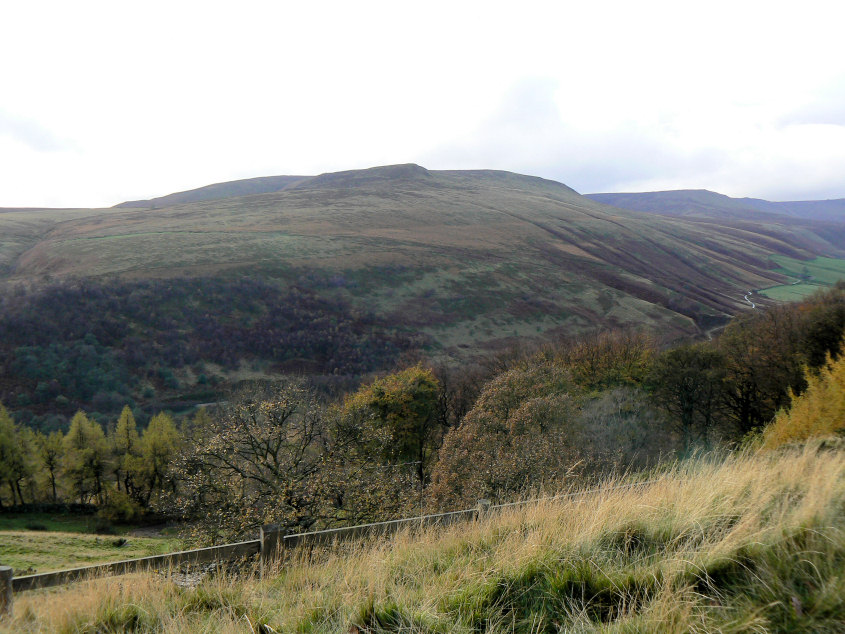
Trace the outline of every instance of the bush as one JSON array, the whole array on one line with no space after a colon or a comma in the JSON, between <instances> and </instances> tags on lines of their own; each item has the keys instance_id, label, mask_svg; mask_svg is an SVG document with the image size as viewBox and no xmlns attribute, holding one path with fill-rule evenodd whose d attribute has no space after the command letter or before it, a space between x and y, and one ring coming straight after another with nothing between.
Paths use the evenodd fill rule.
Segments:
<instances>
[{"instance_id":1,"label":"bush","mask_svg":"<svg viewBox=\"0 0 845 634\"><path fill-rule=\"evenodd\" d=\"M102 505L97 513L99 519L109 523L123 523L128 522L141 516L144 512L140 505L133 499L123 491L115 491L113 490L109 492L107 501Z\"/></svg>"},{"instance_id":2,"label":"bush","mask_svg":"<svg viewBox=\"0 0 845 634\"><path fill-rule=\"evenodd\" d=\"M112 535L116 534L115 528L109 520L98 515L88 522L88 531L101 535Z\"/></svg>"}]
</instances>

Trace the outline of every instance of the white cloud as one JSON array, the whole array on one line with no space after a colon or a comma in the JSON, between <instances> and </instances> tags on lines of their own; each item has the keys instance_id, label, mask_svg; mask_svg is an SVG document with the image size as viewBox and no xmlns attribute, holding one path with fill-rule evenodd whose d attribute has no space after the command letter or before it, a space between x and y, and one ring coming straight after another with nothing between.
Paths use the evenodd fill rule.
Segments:
<instances>
[{"instance_id":1,"label":"white cloud","mask_svg":"<svg viewBox=\"0 0 845 634\"><path fill-rule=\"evenodd\" d=\"M36 0L4 7L0 54L8 62L0 72L0 166L9 170L0 183L0 205L110 204L239 177L286 173L310 173L410 161L432 167L492 167L555 177L583 191L654 185L726 188L732 194L792 196L792 192L832 191L842 169L841 134L825 124L841 123L845 72L839 29L843 12L833 2L804 2L800 10L759 2L644 2L564 3L429 2L419 6L385 2L328 3L151 1L132 5L110 2L45 2Z\"/></svg>"}]
</instances>

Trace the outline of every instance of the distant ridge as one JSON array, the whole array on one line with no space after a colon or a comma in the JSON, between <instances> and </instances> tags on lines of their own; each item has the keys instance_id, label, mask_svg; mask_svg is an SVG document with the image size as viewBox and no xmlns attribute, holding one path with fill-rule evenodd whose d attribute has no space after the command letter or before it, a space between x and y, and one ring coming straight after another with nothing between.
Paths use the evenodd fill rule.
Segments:
<instances>
[{"instance_id":1,"label":"distant ridge","mask_svg":"<svg viewBox=\"0 0 845 634\"><path fill-rule=\"evenodd\" d=\"M459 179L465 183L495 183L523 189L527 187L565 198L580 196L575 190L557 181L500 170L479 169L471 170L429 170L417 164L409 163L325 173L315 176L270 176L224 182L145 200L126 201L113 207L122 208L161 209L179 204L219 200L244 196L279 192L285 190L319 190L394 187L403 183L409 184L434 183L438 175Z\"/></svg>"},{"instance_id":2,"label":"distant ridge","mask_svg":"<svg viewBox=\"0 0 845 634\"><path fill-rule=\"evenodd\" d=\"M310 176L268 176L217 183L194 189L145 200L127 201L114 206L117 208L137 208L154 209L167 207L179 204L222 199L251 195L276 192L311 178Z\"/></svg>"},{"instance_id":3,"label":"distant ridge","mask_svg":"<svg viewBox=\"0 0 845 634\"><path fill-rule=\"evenodd\" d=\"M325 173L311 178L305 179L291 186L291 189L309 189L354 188L364 186L377 186L381 184L388 184L392 186L404 181L411 182L424 181L431 178L431 173L424 167L414 164L398 164L371 168Z\"/></svg>"},{"instance_id":4,"label":"distant ridge","mask_svg":"<svg viewBox=\"0 0 845 634\"><path fill-rule=\"evenodd\" d=\"M707 190L671 190L667 191L632 193L604 193L586 194L587 197L605 204L636 211L647 212L676 217L697 217L723 219L784 220L784 216L806 220L845 222L845 199L802 201L776 202L753 198L734 198Z\"/></svg>"}]
</instances>

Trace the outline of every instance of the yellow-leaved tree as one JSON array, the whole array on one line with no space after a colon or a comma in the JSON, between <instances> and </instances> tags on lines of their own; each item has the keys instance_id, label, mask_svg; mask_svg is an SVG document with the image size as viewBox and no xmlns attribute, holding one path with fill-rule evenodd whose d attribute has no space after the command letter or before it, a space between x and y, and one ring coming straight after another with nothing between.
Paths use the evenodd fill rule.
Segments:
<instances>
[{"instance_id":1,"label":"yellow-leaved tree","mask_svg":"<svg viewBox=\"0 0 845 634\"><path fill-rule=\"evenodd\" d=\"M827 364L820 369L818 373L806 372L807 388L800 396L792 396L792 403L790 409L779 411L772 423L764 429L762 437L762 448L773 449L789 443L802 442L811 438L845 434L845 355L841 354L835 361L828 358Z\"/></svg>"}]
</instances>

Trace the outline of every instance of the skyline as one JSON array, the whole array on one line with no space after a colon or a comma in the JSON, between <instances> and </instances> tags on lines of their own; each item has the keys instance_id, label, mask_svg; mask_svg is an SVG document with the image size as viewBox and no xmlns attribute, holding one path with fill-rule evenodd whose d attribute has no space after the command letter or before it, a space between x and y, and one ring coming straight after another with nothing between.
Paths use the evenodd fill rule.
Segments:
<instances>
[{"instance_id":1,"label":"skyline","mask_svg":"<svg viewBox=\"0 0 845 634\"><path fill-rule=\"evenodd\" d=\"M428 3L423 11L381 2L304 6L258 1L240 3L236 12L222 2L147 3L133 8L105 2L35 2L9 7L0 50L4 60L0 112L0 207L108 206L242 178L288 174L308 175L398 163L416 163L431 169L499 169L558 180L582 193L706 188L730 196L785 200L845 198L845 58L839 54L838 25L845 9L830 2L805 2L801 12L773 9L764 2L712 2L704 8L669 2L611 3L586 7L568 3L527 2L515 8L493 3Z\"/></svg>"}]
</instances>

